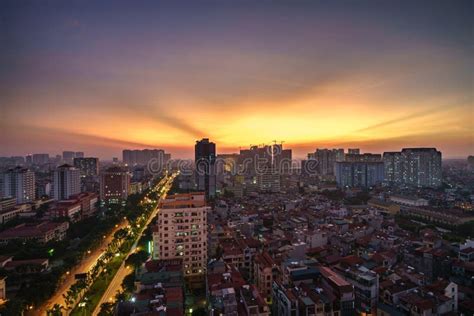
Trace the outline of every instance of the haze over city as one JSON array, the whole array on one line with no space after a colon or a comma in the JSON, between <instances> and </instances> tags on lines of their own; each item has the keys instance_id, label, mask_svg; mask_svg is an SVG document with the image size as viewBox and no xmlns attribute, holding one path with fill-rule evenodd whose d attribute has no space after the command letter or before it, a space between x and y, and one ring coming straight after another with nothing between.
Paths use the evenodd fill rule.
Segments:
<instances>
[{"instance_id":1,"label":"haze over city","mask_svg":"<svg viewBox=\"0 0 474 316\"><path fill-rule=\"evenodd\" d=\"M474 149L472 1L399 1L395 2L361 1L344 2L300 1L290 4L285 1L207 1L194 3L145 1L133 6L128 1L100 2L29 2L3 1L0 5L0 155L24 155L36 152L57 153L69 148L107 159L120 156L123 148L163 148L180 158L193 157L193 141L207 136L218 144L219 153L237 152L240 147L280 140L293 149L294 157L301 158L316 147L357 147L370 152L399 150L403 147L436 147L443 152L443 158L465 158Z\"/></svg>"}]
</instances>

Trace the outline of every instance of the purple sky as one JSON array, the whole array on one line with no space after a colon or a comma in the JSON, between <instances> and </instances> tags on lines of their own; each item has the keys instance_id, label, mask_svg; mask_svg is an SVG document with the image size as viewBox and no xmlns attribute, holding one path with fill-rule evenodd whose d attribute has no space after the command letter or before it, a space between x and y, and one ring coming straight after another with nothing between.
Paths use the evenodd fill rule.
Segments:
<instances>
[{"instance_id":1,"label":"purple sky","mask_svg":"<svg viewBox=\"0 0 474 316\"><path fill-rule=\"evenodd\" d=\"M58 153L64 150L75 150L108 159L120 155L122 148L165 148L178 157L191 157L195 139L209 137L216 143L220 152L236 151L240 148L282 139L300 158L317 147L359 147L366 151L378 152L416 146L438 147L446 157L463 157L474 153L473 58L473 1L96 1L1 1L0 11L0 155L21 155L38 152Z\"/></svg>"}]
</instances>

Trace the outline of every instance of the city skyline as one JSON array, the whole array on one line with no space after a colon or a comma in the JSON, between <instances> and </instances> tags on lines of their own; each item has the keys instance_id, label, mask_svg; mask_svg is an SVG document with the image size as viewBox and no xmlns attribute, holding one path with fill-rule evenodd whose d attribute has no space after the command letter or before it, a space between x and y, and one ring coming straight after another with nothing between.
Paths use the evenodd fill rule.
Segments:
<instances>
[{"instance_id":1,"label":"city skyline","mask_svg":"<svg viewBox=\"0 0 474 316\"><path fill-rule=\"evenodd\" d=\"M144 2L142 6L132 7L125 2L63 5L57 2L20 4L6 1L2 5L0 16L6 32L0 39L0 57L4 70L0 74L0 156L43 152L56 153L71 149L104 159L121 156L122 148L162 148L177 158L192 158L194 141L207 137L217 143L217 153L237 152L240 147L283 140L286 148L292 148L297 159L318 148L339 148L358 147L364 152L398 151L406 147L435 147L443 152L443 158L466 158L474 147L472 72L472 3L466 1L446 2L442 1L382 3L367 1L344 3L302 2L290 7L285 2L265 3L235 2L187 4L186 8L172 3Z\"/></svg>"}]
</instances>

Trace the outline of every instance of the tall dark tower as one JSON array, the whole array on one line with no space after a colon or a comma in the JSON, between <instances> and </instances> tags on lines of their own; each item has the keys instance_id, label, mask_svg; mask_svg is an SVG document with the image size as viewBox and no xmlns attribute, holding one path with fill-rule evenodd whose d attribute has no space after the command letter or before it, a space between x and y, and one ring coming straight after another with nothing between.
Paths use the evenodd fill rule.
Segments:
<instances>
[{"instance_id":1,"label":"tall dark tower","mask_svg":"<svg viewBox=\"0 0 474 316\"><path fill-rule=\"evenodd\" d=\"M202 140L196 141L195 148L195 155L196 177L196 182L198 190L205 191L207 198L215 196L216 192L216 146L214 142L210 142L208 138L203 138Z\"/></svg>"}]
</instances>

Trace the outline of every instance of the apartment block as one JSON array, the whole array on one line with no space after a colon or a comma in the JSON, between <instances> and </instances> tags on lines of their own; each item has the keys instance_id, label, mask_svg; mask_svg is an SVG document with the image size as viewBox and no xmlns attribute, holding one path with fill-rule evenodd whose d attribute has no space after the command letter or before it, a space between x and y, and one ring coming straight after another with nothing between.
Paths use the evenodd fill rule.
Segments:
<instances>
[{"instance_id":1,"label":"apartment block","mask_svg":"<svg viewBox=\"0 0 474 316\"><path fill-rule=\"evenodd\" d=\"M207 263L207 214L210 209L206 204L205 195L204 191L186 194L177 194L169 196L160 203L158 218L153 234L154 249L153 254L153 259L182 259L184 276L191 281L204 277Z\"/></svg>"}]
</instances>

